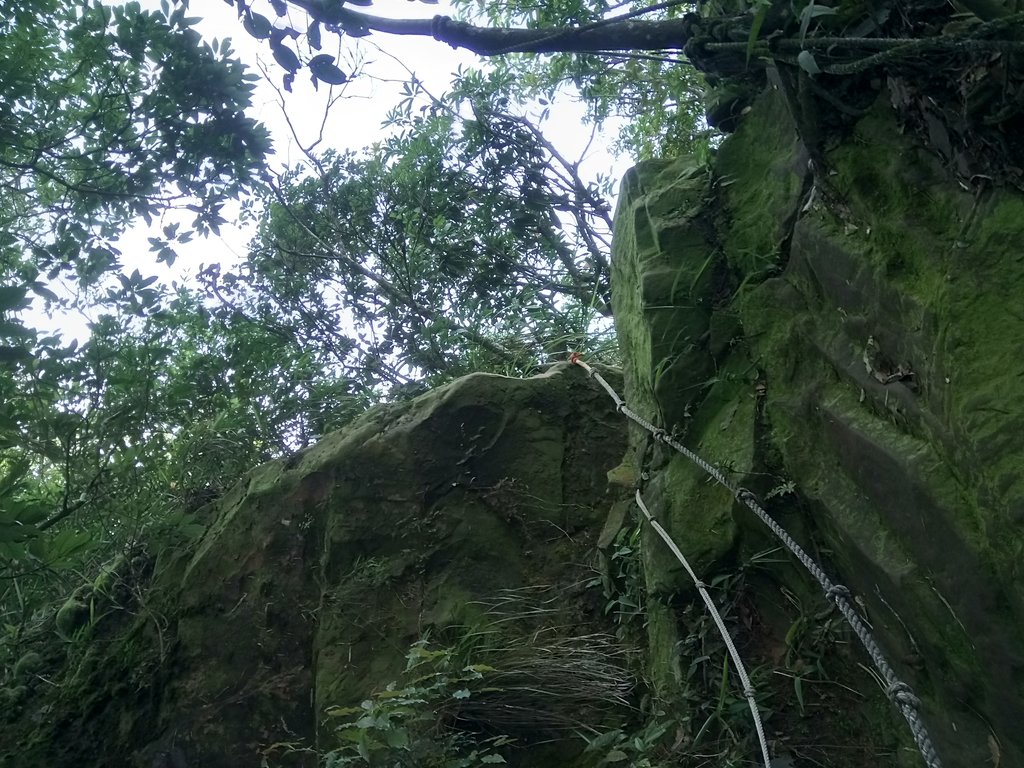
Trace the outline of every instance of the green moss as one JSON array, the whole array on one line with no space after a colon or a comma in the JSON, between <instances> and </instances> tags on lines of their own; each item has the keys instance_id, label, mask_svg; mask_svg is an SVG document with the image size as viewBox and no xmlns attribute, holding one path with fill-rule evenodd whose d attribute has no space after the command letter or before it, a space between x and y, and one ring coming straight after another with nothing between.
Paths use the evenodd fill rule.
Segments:
<instances>
[{"instance_id":1,"label":"green moss","mask_svg":"<svg viewBox=\"0 0 1024 768\"><path fill-rule=\"evenodd\" d=\"M19 712L21 704L29 694L28 688L22 684L9 687L0 687L0 717L6 718L15 715Z\"/></svg>"},{"instance_id":2,"label":"green moss","mask_svg":"<svg viewBox=\"0 0 1024 768\"><path fill-rule=\"evenodd\" d=\"M39 653L33 651L29 651L22 655L15 664L13 668L13 676L15 680L24 683L30 678L34 677L43 668L44 664L43 660Z\"/></svg>"},{"instance_id":3,"label":"green moss","mask_svg":"<svg viewBox=\"0 0 1024 768\"><path fill-rule=\"evenodd\" d=\"M704 471L683 455L672 453L665 468L654 475L643 495L652 511L665 527L699 576L735 549L737 529L733 515L734 501L732 493L710 479ZM736 353L723 365L698 408L693 412L685 442L703 458L724 471L732 482L741 483L754 465L754 413L753 383L746 375L748 364L744 355ZM648 590L652 595L692 592L692 582L681 565L653 531L644 530L644 559Z\"/></svg>"},{"instance_id":4,"label":"green moss","mask_svg":"<svg viewBox=\"0 0 1024 768\"><path fill-rule=\"evenodd\" d=\"M683 684L683 679L678 648L680 637L674 610L660 599L649 599L647 605L647 653L648 675L655 693L660 699L668 704L679 700Z\"/></svg>"},{"instance_id":5,"label":"green moss","mask_svg":"<svg viewBox=\"0 0 1024 768\"><path fill-rule=\"evenodd\" d=\"M720 147L715 168L721 211L717 227L720 242L729 263L742 274L753 274L778 265L782 257L781 244L786 239L801 196L807 168L783 95L777 89L769 89L757 101L751 113L740 124L740 128Z\"/></svg>"},{"instance_id":6,"label":"green moss","mask_svg":"<svg viewBox=\"0 0 1024 768\"><path fill-rule=\"evenodd\" d=\"M55 619L57 632L64 640L71 640L79 630L87 626L91 619L91 609L88 601L76 597L72 597L66 601L58 611Z\"/></svg>"},{"instance_id":7,"label":"green moss","mask_svg":"<svg viewBox=\"0 0 1024 768\"><path fill-rule=\"evenodd\" d=\"M118 586L122 582L130 564L129 558L124 554L119 554L111 561L102 567L100 572L94 580L92 586L92 590L95 594L110 598L114 597Z\"/></svg>"},{"instance_id":8,"label":"green moss","mask_svg":"<svg viewBox=\"0 0 1024 768\"><path fill-rule=\"evenodd\" d=\"M909 656L924 654L928 667L909 674L931 716L957 722L958 735L939 725L943 745L957 764L977 762L990 729L998 731L1007 756L1015 753L1012 719L1001 714L1018 708L999 692L1013 664L1007 650L1023 643L1024 597L1016 586L1024 576L1024 540L1013 534L1024 511L1021 436L1024 432L1024 314L1017 309L1024 294L1024 196L1006 187L965 192L931 154L898 129L884 98L827 155L829 193L801 209L802 159L778 93L761 98L718 152L715 233L705 233L739 274L740 290L718 295L705 329L711 367L703 367L684 345L701 323L666 314L663 325L645 315L645 286L655 286L676 302L662 255L626 258L615 276L626 316L620 323L627 357L627 399L655 413L675 413L687 426L684 442L741 482L751 471L785 477L795 488L787 522L812 551L822 546L826 565L861 592L884 643ZM699 480L683 459L668 458L660 467L658 453L645 497L701 572L729 553L731 499ZM645 536L645 565L651 590L663 600L689 587L676 565L654 549L661 543ZM745 348L764 376L757 395L737 364ZM691 376L667 375L668 386L652 385L679 360ZM783 274L764 280L767 269L788 258ZM656 237L636 238L641 252L659 245ZM627 236L637 228L636 216L624 224ZM985 712L990 724L981 723L971 709ZM742 344L738 340L735 317L742 323Z\"/></svg>"},{"instance_id":9,"label":"green moss","mask_svg":"<svg viewBox=\"0 0 1024 768\"><path fill-rule=\"evenodd\" d=\"M620 193L613 244L613 307L618 335L623 349L626 385L631 407L648 417L669 424L681 422L687 405L700 394L699 383L710 372L713 361L706 348L714 295L719 289L719 259L707 240L700 218L709 198L709 177L706 169L686 157L673 162L645 163L625 175Z\"/></svg>"},{"instance_id":10,"label":"green moss","mask_svg":"<svg viewBox=\"0 0 1024 768\"><path fill-rule=\"evenodd\" d=\"M849 217L832 230L833 237L850 247L861 250L867 263L874 267L878 279L927 305L929 299L939 296L947 279L964 255L961 250L965 226L969 225L973 204L972 196L949 184L948 175L932 156L914 144L910 137L893 130L893 114L888 105L880 99L874 109L857 124L853 139L844 143L829 153L828 160L837 173L829 178L837 193L849 206Z\"/></svg>"}]
</instances>

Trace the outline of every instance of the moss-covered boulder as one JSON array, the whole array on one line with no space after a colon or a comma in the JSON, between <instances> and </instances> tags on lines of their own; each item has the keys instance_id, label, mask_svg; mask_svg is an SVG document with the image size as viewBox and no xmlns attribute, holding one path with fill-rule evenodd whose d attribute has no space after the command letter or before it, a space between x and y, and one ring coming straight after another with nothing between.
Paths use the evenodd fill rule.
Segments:
<instances>
[{"instance_id":1,"label":"moss-covered boulder","mask_svg":"<svg viewBox=\"0 0 1024 768\"><path fill-rule=\"evenodd\" d=\"M625 452L625 425L579 369L561 366L531 380L475 375L396 407L375 410L307 451L257 468L202 514L210 521L204 533L190 546L150 542L149 566L117 609L107 604L85 634L58 615L64 637L38 637L3 693L0 763L4 768L199 765L209 768L311 765L338 744L331 714L364 701L402 675L410 648L425 637L449 642L480 626L479 618L514 593L517 611L546 616L544 635L517 636L519 622L484 620L485 627L502 626L505 653L492 647L485 657L509 679L538 661L529 651L539 636L556 658L567 637L590 634L603 621L601 599L581 586L609 506L607 474ZM561 765L567 753L520 736L509 762L534 765L524 754L555 754L551 765ZM553 691L575 700L566 674L540 661ZM498 713L485 696L458 710L464 720Z\"/></svg>"}]
</instances>

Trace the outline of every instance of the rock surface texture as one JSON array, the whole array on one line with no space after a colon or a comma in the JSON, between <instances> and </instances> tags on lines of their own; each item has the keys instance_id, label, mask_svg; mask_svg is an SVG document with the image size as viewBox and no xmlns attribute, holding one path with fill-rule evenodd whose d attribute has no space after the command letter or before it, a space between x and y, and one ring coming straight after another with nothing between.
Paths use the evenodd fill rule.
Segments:
<instances>
[{"instance_id":1,"label":"rock surface texture","mask_svg":"<svg viewBox=\"0 0 1024 768\"><path fill-rule=\"evenodd\" d=\"M968 190L944 169L938 157L903 134L884 97L857 121L850 136L825 153L816 173L792 126L782 92L771 87L722 146L710 168L687 160L648 162L629 172L622 185L614 243L613 304L623 352L628 404L767 500L768 509L821 561L834 580L854 590L899 675L913 686L945 766L1024 764L1024 592L1021 521L1024 514L1024 255L1024 196L981 182ZM682 457L649 448L637 432L632 444L652 472L647 494L702 573L737 553L771 544L765 528ZM671 596L688 588L686 576L659 555L648 561L648 578L656 598L650 608L653 678L666 692L680 685L679 670L664 650L679 639L679 617ZM923 765L904 732L899 765ZM791 588L807 574L795 570L782 579Z\"/></svg>"},{"instance_id":2,"label":"rock surface texture","mask_svg":"<svg viewBox=\"0 0 1024 768\"><path fill-rule=\"evenodd\" d=\"M328 708L357 705L374 690L381 690L403 670L410 645L425 635L471 624L485 609L481 602L520 588L554 588L560 597L559 623L581 627L601 612L580 586L608 509L606 471L620 461L625 449L625 424L581 371L564 365L530 380L476 374L405 404L371 413L303 453L253 470L230 493L204 510L210 525L194 547L173 546L154 553L152 579L141 600L125 600L83 638L39 665L59 686L34 685L4 717L0 766L196 766L226 768L320 764L313 750L319 737L330 743Z\"/></svg>"}]
</instances>

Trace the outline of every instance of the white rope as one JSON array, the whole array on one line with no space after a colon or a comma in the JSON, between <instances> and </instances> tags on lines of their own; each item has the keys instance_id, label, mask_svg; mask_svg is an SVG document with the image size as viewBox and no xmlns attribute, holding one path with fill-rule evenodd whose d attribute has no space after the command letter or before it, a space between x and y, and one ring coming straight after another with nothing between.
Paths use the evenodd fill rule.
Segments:
<instances>
[{"instance_id":1,"label":"white rope","mask_svg":"<svg viewBox=\"0 0 1024 768\"><path fill-rule=\"evenodd\" d=\"M725 643L742 685L744 694L749 706L761 749L765 768L771 768L771 762L762 721L755 699L754 690L746 671L745 667L721 616L709 594L704 583L699 579L678 547L659 522L655 520L643 501L639 489L635 496L636 502L649 524L655 530L685 569L695 584Z\"/></svg>"},{"instance_id":2,"label":"white rope","mask_svg":"<svg viewBox=\"0 0 1024 768\"><path fill-rule=\"evenodd\" d=\"M602 376L581 360L578 352L570 355L570 362L583 368L591 378L595 379L616 403L617 411L647 430L657 442L664 443L685 456L732 493L736 499L747 506L783 543L819 583L827 597L834 602L864 647L876 668L886 682L886 692L890 699L906 720L928 768L943 768L920 712L920 703L908 684L898 678L864 621L854 607L849 589L842 585L833 584L824 571L760 505L753 493L730 482L721 471L671 437L669 433L631 410Z\"/></svg>"}]
</instances>

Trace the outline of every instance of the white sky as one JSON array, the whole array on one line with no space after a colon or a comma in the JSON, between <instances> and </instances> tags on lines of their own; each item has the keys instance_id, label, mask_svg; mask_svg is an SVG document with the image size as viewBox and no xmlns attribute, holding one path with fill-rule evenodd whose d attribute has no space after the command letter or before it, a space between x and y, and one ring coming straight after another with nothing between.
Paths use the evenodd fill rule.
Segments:
<instances>
[{"instance_id":1,"label":"white sky","mask_svg":"<svg viewBox=\"0 0 1024 768\"><path fill-rule=\"evenodd\" d=\"M343 98L331 106L318 152L328 148L359 150L380 139L384 115L400 100L401 84L408 80L408 71L391 57L398 57L436 97L445 92L457 66L480 67L485 61L465 51L453 49L432 39L373 33L361 47L364 56L363 75L347 84ZM250 114L269 128L275 146L272 165L276 171L303 159L288 124L289 119L304 146L316 141L332 89L321 82L319 91L314 90L307 73L299 71L291 94L279 88L284 71L274 62L266 41L256 41L245 32L234 8L221 0L191 0L187 15L204 19L196 27L207 40L230 38L237 57L252 68L260 63L271 79L258 82ZM126 275L137 269L143 276L156 275L163 282L188 282L204 263L234 264L242 259L252 232L232 222L221 227L221 235L175 247L180 257L171 268L157 263L146 238L160 235L160 226L175 220L169 217L149 228L141 221L119 241L123 271ZM568 97L551 104L550 118L541 125L547 138L567 157L577 159L591 137L589 127L582 126L583 110ZM580 174L604 173L619 178L632 163L628 158L611 156L608 148L614 136L597 136L591 145ZM430 6L422 3L379 0L370 11L382 15L392 12L423 17L451 13L446 2ZM67 342L73 337L85 339L87 318L63 314L48 321L33 314L28 319L39 328L60 328ZM323 32L323 52L338 55L337 63L346 72L346 53L341 48L356 42L350 39ZM269 7L259 8L259 0L254 8L272 20L276 16ZM160 8L160 0L142 0L143 7ZM225 209L225 214L230 220L236 212ZM296 27L302 29L303 20L296 19Z\"/></svg>"}]
</instances>

